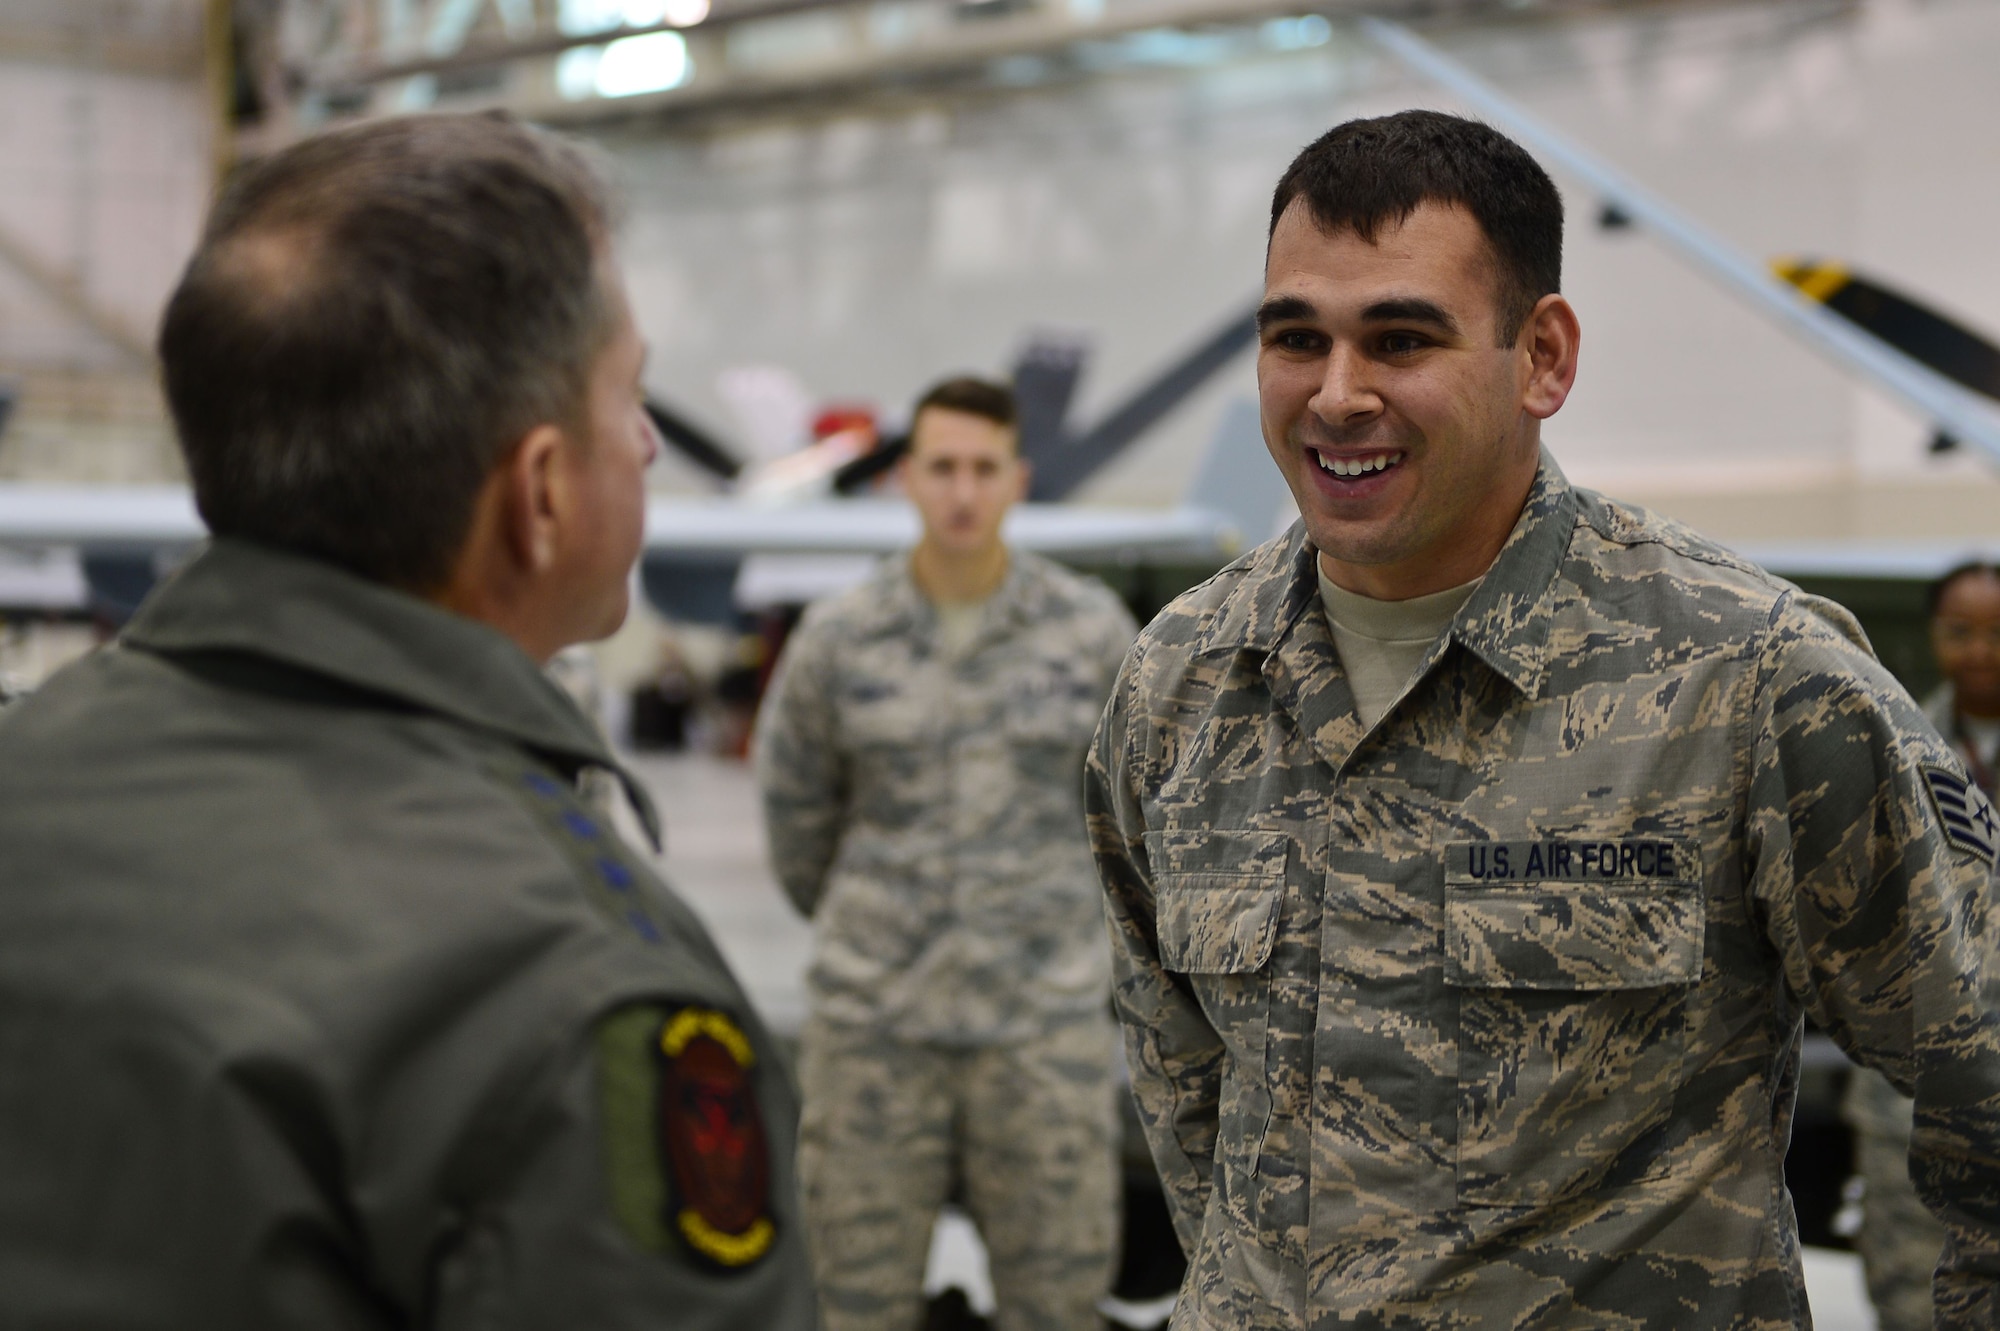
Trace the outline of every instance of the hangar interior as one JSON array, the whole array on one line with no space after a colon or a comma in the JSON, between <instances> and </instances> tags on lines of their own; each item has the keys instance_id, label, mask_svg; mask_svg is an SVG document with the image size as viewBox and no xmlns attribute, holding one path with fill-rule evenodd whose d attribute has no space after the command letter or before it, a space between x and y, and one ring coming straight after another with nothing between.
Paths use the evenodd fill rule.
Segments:
<instances>
[{"instance_id":1,"label":"hangar interior","mask_svg":"<svg viewBox=\"0 0 2000 1331\"><path fill-rule=\"evenodd\" d=\"M1520 108L1702 224L1752 264L1808 259L1879 285L1981 339L2000 340L2000 273L1989 220L2000 211L1992 126L2000 120L2000 7L1983 0L712 0L8 0L0 25L0 482L52 486L168 487L182 480L150 352L152 331L217 186L235 166L323 126L412 110L505 108L597 144L626 196L620 248L651 354L648 392L747 468L793 455L831 408L858 411L888 435L922 386L955 369L1002 376L1051 355L1078 374L1065 418L1081 433L1179 366L1172 403L1073 488L1078 503L1166 511L1187 497L1216 439L1247 469L1267 465L1254 440L1219 428L1257 390L1247 342L1227 342L1258 292L1271 186L1296 149L1338 120L1411 106L1462 109L1463 99L1395 59L1356 25L1363 14L1405 22ZM2000 548L2000 459L1939 436L1938 423L1805 343L1555 167L1570 210L1564 285L1586 333L1579 388L1544 437L1573 481L1661 510L1850 605L1913 691L1935 682L1922 637L1921 584L1961 558ZM640 759L673 803L696 807L667 861L771 1007L794 1022L806 937L765 879L740 763L705 755ZM672 625L671 606L642 614L592 662L607 724L619 732L696 698L696 716L658 722L697 750L741 750L743 672L756 673L760 623ZM13 542L0 552L0 669L26 685L91 645L106 572L59 545ZM1221 562L1105 556L1095 562L1143 611ZM736 503L712 471L670 450L651 476L659 495Z\"/></svg>"}]
</instances>

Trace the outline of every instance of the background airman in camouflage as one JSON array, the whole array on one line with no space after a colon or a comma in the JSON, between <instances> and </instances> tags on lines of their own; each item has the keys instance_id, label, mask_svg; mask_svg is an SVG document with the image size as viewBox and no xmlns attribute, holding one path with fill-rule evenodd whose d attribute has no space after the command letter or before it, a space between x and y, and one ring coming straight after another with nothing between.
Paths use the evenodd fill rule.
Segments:
<instances>
[{"instance_id":1,"label":"background airman in camouflage","mask_svg":"<svg viewBox=\"0 0 2000 1331\"><path fill-rule=\"evenodd\" d=\"M912 1331L922 1319L921 1286L933 1222L956 1176L989 1252L1001 1331L1094 1327L1115 1251L1116 1181L1108 953L1080 805L1079 776L1091 731L1134 628L1128 612L1105 587L1001 543L1000 522L1027 482L1014 437L1011 393L1001 386L959 379L938 386L919 403L903 475L925 533L910 557L889 560L862 588L811 608L783 655L757 732L756 757L774 866L788 894L819 925L801 1055L801 1169L814 1259L828 1331Z\"/></svg>"},{"instance_id":2,"label":"background airman in camouflage","mask_svg":"<svg viewBox=\"0 0 2000 1331\"><path fill-rule=\"evenodd\" d=\"M1909 1177L1908 1157L1913 1125L1913 1103L1877 1071L1856 1068L1842 1103L1842 1115L1855 1133L1855 1169L1865 1183L1861 1204L1861 1226L1855 1237L1880 1331L1913 1331L1933 1325L1931 1278L1945 1241L1944 1228L1924 1207ZM1995 768L2000 765L2000 571L1978 561L1951 569L1933 584L1927 597L1932 652L1946 680L1923 702L1927 718L1954 749L1967 774L1988 798L1995 794Z\"/></svg>"},{"instance_id":3,"label":"background airman in camouflage","mask_svg":"<svg viewBox=\"0 0 2000 1331\"><path fill-rule=\"evenodd\" d=\"M1918 1099L1912 1169L1953 1236L1939 1279L1940 1326L1992 1327L2000 1315L2000 1040L1980 990L1994 838L1992 810L1846 616L1673 524L1569 485L1538 439L1575 380L1579 328L1559 289L1561 199L1531 158L1491 129L1432 112L1338 126L1295 160L1275 196L1258 366L1266 439L1301 506L1302 524L1175 602L1144 632L1127 660L1090 757L1087 806L1113 923L1115 984L1136 1093L1190 1263L1176 1328L1367 1326L1653 1328L1808 1325L1796 1225L1782 1181L1803 1014ZM1350 659L1322 584L1386 604L1458 595L1446 625L1385 697Z\"/></svg>"}]
</instances>

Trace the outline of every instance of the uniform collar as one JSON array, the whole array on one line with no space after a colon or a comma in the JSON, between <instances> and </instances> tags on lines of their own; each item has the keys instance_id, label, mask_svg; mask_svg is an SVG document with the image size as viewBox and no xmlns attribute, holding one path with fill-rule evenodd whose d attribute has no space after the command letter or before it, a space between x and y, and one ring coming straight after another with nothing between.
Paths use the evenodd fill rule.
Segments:
<instances>
[{"instance_id":1,"label":"uniform collar","mask_svg":"<svg viewBox=\"0 0 2000 1331\"><path fill-rule=\"evenodd\" d=\"M1573 536L1577 510L1575 492L1545 449L1524 507L1499 555L1454 621L1450 635L1526 696L1537 697L1545 669L1550 617L1545 611L1555 577ZM1245 556L1247 572L1238 592L1226 599L1194 641L1195 654L1247 650L1272 652L1295 632L1318 595L1317 552L1299 522L1284 536Z\"/></svg>"},{"instance_id":2,"label":"uniform collar","mask_svg":"<svg viewBox=\"0 0 2000 1331\"><path fill-rule=\"evenodd\" d=\"M226 651L253 655L395 700L511 740L565 768L604 767L618 776L650 838L659 842L658 814L643 789L611 756L601 735L564 692L512 641L495 629L318 560L235 539L217 539L145 603L121 636L128 646L160 653Z\"/></svg>"},{"instance_id":3,"label":"uniform collar","mask_svg":"<svg viewBox=\"0 0 2000 1331\"><path fill-rule=\"evenodd\" d=\"M1537 474L1513 531L1478 588L1454 621L1450 635L1528 698L1537 698L1546 669L1547 644L1551 626L1550 602L1555 579L1574 537L1578 512L1577 495L1552 457L1543 449Z\"/></svg>"},{"instance_id":4,"label":"uniform collar","mask_svg":"<svg viewBox=\"0 0 2000 1331\"><path fill-rule=\"evenodd\" d=\"M877 613L869 627L879 632L909 632L936 627L936 608L918 586L911 568L912 552L902 552L884 561L874 577L877 594L874 598ZM1008 551L1008 570L1002 582L984 604L988 626L1026 624L1039 618L1037 591L1043 584L1038 557L1010 547Z\"/></svg>"}]
</instances>

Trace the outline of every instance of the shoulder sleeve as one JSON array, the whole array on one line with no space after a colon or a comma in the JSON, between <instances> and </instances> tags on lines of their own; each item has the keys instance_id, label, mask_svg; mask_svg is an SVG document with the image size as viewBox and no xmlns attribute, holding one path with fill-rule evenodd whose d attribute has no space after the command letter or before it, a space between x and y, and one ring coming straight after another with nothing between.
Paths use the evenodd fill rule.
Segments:
<instances>
[{"instance_id":1,"label":"shoulder sleeve","mask_svg":"<svg viewBox=\"0 0 2000 1331\"><path fill-rule=\"evenodd\" d=\"M534 1105L502 1194L474 1204L464 1234L435 1272L439 1324L529 1328L562 1325L636 1331L665 1324L708 1331L751 1327L811 1331L816 1317L792 1170L795 1110L789 1086L756 1022L724 1005L664 997L618 1005L582 1025L551 1063L546 1081L530 1092Z\"/></svg>"},{"instance_id":2,"label":"shoulder sleeve","mask_svg":"<svg viewBox=\"0 0 2000 1331\"><path fill-rule=\"evenodd\" d=\"M1762 651L1752 725L1749 824L1750 892L1791 987L1814 1019L1859 1062L1879 1069L1917 1101L1911 1169L1920 1194L1952 1234L1938 1282L1938 1327L1990 1326L2000 1322L2000 1027L1987 991L1989 959L1988 915L1996 840L1993 814L1914 704L1838 619L1790 596L1777 607Z\"/></svg>"},{"instance_id":3,"label":"shoulder sleeve","mask_svg":"<svg viewBox=\"0 0 2000 1331\"><path fill-rule=\"evenodd\" d=\"M833 659L834 634L821 616L809 611L780 658L755 727L754 766L760 788L770 860L781 885L798 910L809 915L816 909L837 847L848 796L848 768L840 746Z\"/></svg>"},{"instance_id":4,"label":"shoulder sleeve","mask_svg":"<svg viewBox=\"0 0 2000 1331\"><path fill-rule=\"evenodd\" d=\"M1102 655L1107 677L1116 677L1124 659L1131 650L1138 631L1138 625L1123 600L1108 588L1100 586L1104 608L1098 616L1102 646Z\"/></svg>"},{"instance_id":5,"label":"shoulder sleeve","mask_svg":"<svg viewBox=\"0 0 2000 1331\"><path fill-rule=\"evenodd\" d=\"M1122 598L1098 578L1067 571L1064 576L1069 585L1065 590L1066 615L1078 646L1079 656L1100 671L1106 688L1115 677L1138 632L1138 626Z\"/></svg>"},{"instance_id":6,"label":"shoulder sleeve","mask_svg":"<svg viewBox=\"0 0 2000 1331\"><path fill-rule=\"evenodd\" d=\"M1162 967L1159 953L1155 887L1146 841L1133 729L1145 723L1134 715L1145 651L1143 640L1126 657L1087 758L1085 800L1088 829L1105 896L1113 959L1114 1003L1122 1024L1135 1101L1183 1249L1193 1253L1209 1200L1219 1107L1223 1044L1185 984Z\"/></svg>"}]
</instances>

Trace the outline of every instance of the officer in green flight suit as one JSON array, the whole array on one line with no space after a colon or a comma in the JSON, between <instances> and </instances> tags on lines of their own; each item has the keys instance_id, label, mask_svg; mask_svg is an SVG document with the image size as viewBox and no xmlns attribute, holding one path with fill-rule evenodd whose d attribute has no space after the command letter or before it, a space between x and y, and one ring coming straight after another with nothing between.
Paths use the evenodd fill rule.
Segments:
<instances>
[{"instance_id":1,"label":"officer in green flight suit","mask_svg":"<svg viewBox=\"0 0 2000 1331\"><path fill-rule=\"evenodd\" d=\"M539 669L555 651L618 626L643 522L642 473L658 444L638 405L643 353L616 264L603 189L575 148L499 116L385 120L305 141L250 168L225 193L168 309L159 342L165 382L199 507L217 539L154 596L113 646L60 674L0 723L0 1327L104 1328L541 1327L809 1328L815 1322L793 1181L795 1097L744 994L697 920L577 797L580 773L618 768L591 725ZM643 824L658 833L644 794L620 774Z\"/></svg>"}]
</instances>

